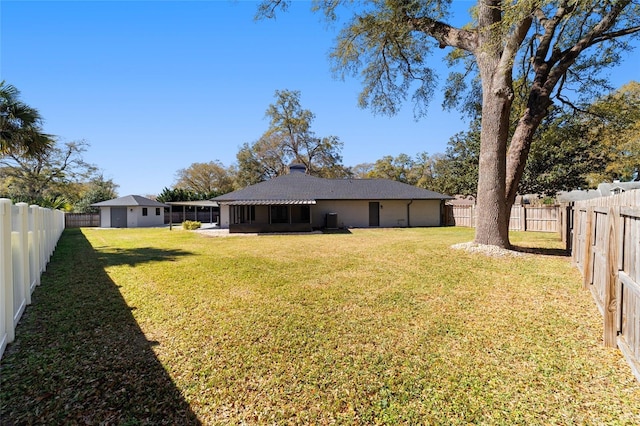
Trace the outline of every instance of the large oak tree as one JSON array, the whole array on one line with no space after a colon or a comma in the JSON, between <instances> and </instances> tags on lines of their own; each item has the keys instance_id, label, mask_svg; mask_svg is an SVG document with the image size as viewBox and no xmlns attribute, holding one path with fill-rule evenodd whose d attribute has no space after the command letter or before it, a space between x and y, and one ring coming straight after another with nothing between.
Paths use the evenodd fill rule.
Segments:
<instances>
[{"instance_id":1,"label":"large oak tree","mask_svg":"<svg viewBox=\"0 0 640 426\"><path fill-rule=\"evenodd\" d=\"M434 91L436 79L429 60L434 48L452 48L451 61L463 64L463 71L450 75L447 95L459 97L467 75L477 76L475 87L482 91L481 149L479 161L477 243L509 247L508 225L510 208L514 201L535 132L556 98L563 102L565 89L572 87L578 90L597 88L605 83L597 78L598 72L619 62L623 51L630 49L629 42L640 30L640 4L631 0L529 0L517 1L479 0L471 10L470 22L464 26L453 25L448 12L452 1L378 0L365 2L324 0L314 2L314 8L324 12L328 18L335 19L344 6L354 5L350 19L340 33L332 56L336 70L360 75L364 85L359 104L379 112L393 114L410 93L417 106L426 106ZM258 14L262 17L273 17L278 9L285 9L290 2L283 0L266 0L261 3ZM522 107L512 108L516 96L523 98ZM515 122L515 129L511 134L510 129Z\"/></svg>"}]
</instances>

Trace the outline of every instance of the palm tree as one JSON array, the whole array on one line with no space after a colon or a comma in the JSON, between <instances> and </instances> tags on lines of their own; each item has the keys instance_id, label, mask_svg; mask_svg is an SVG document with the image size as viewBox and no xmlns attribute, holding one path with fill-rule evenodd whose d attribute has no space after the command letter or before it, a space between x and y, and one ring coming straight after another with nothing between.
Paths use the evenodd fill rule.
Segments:
<instances>
[{"instance_id":1,"label":"palm tree","mask_svg":"<svg viewBox=\"0 0 640 426\"><path fill-rule=\"evenodd\" d=\"M42 118L38 110L27 105L19 100L19 90L1 80L0 85L0 156L11 154L29 157L37 155L51 147L54 141L52 136L42 132Z\"/></svg>"}]
</instances>

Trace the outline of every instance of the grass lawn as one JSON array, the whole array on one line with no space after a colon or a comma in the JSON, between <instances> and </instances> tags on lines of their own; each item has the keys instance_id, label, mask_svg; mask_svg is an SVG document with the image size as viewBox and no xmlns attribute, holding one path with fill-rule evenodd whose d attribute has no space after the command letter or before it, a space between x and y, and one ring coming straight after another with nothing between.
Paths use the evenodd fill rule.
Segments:
<instances>
[{"instance_id":1,"label":"grass lawn","mask_svg":"<svg viewBox=\"0 0 640 426\"><path fill-rule=\"evenodd\" d=\"M450 249L451 244L472 240L473 230L460 228L354 230L341 234L208 237L181 230L151 229L97 230L66 230L18 329L16 341L7 349L0 365L0 423L185 424L640 424L640 388L618 351L601 347L602 321L590 294L581 289L581 278L567 257L557 256L560 245L554 234L512 233L512 243L554 255L495 258Z\"/></svg>"}]
</instances>

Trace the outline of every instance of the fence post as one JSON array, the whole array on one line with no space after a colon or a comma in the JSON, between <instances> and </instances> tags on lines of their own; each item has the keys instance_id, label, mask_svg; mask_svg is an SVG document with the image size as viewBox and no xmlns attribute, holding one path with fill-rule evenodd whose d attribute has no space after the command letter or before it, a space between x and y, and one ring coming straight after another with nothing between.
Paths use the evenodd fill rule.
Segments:
<instances>
[{"instance_id":1,"label":"fence post","mask_svg":"<svg viewBox=\"0 0 640 426\"><path fill-rule=\"evenodd\" d=\"M25 292L26 304L31 304L31 296L29 274L30 276L29 265L28 230L29 230L28 221L28 203L17 203L19 214L18 225L20 237L20 244L22 252L22 261L21 265L22 283Z\"/></svg>"},{"instance_id":2,"label":"fence post","mask_svg":"<svg viewBox=\"0 0 640 426\"><path fill-rule=\"evenodd\" d=\"M0 296L0 300L5 332L7 337L7 343L11 342L15 339L14 314L13 275L12 246L12 225L11 214L12 204L9 199L0 199Z\"/></svg>"},{"instance_id":3,"label":"fence post","mask_svg":"<svg viewBox=\"0 0 640 426\"><path fill-rule=\"evenodd\" d=\"M618 260L619 242L619 231L618 233L620 213L620 207L615 207L611 206L608 211L607 242L608 246L606 264L607 275L603 301L604 321L603 341L605 347L617 347L617 341L616 298L619 270Z\"/></svg>"},{"instance_id":4,"label":"fence post","mask_svg":"<svg viewBox=\"0 0 640 426\"><path fill-rule=\"evenodd\" d=\"M592 281L593 268L592 261L592 246L593 224L594 223L593 219L595 214L592 206L589 206L586 211L585 226L584 258L583 261L583 288L587 290Z\"/></svg>"},{"instance_id":5,"label":"fence post","mask_svg":"<svg viewBox=\"0 0 640 426\"><path fill-rule=\"evenodd\" d=\"M561 228L561 233L562 231L565 244L565 248L568 253L572 253L572 243L573 245L572 237L572 233L574 225L573 209L571 204L566 204L563 210L564 218Z\"/></svg>"},{"instance_id":6,"label":"fence post","mask_svg":"<svg viewBox=\"0 0 640 426\"><path fill-rule=\"evenodd\" d=\"M35 205L31 205L30 208L31 212L30 221L30 231L31 235L30 244L30 249L33 256L33 261L31 266L32 276L31 285L40 285L41 261L41 250L39 218L40 211L39 210L39 206Z\"/></svg>"},{"instance_id":7,"label":"fence post","mask_svg":"<svg viewBox=\"0 0 640 426\"><path fill-rule=\"evenodd\" d=\"M471 226L472 228L476 228L476 204L473 204L471 207Z\"/></svg>"}]
</instances>

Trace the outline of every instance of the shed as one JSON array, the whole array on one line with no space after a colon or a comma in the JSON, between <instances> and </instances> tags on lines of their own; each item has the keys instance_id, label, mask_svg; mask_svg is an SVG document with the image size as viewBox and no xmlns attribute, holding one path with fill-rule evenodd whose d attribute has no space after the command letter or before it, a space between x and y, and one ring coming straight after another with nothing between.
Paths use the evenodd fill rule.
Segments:
<instances>
[{"instance_id":1,"label":"shed","mask_svg":"<svg viewBox=\"0 0 640 426\"><path fill-rule=\"evenodd\" d=\"M160 226L164 225L164 209L167 205L151 199L137 195L128 195L110 200L92 204L91 207L98 207L100 210L100 226L107 228L130 228Z\"/></svg>"}]
</instances>

